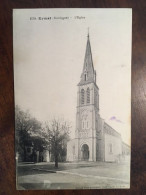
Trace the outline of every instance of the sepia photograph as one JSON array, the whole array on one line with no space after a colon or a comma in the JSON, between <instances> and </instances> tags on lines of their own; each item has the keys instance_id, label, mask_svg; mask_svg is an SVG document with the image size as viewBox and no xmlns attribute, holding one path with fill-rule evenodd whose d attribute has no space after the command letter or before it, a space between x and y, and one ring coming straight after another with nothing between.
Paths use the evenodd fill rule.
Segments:
<instances>
[{"instance_id":1,"label":"sepia photograph","mask_svg":"<svg viewBox=\"0 0 146 195\"><path fill-rule=\"evenodd\" d=\"M17 190L26 190L79 189L130 189L130 183L131 140L131 57L132 35L132 9L123 8L89 9L61 8L59 9L13 9L13 49L14 71L15 115L15 148L16 170L16 186Z\"/></svg>"}]
</instances>

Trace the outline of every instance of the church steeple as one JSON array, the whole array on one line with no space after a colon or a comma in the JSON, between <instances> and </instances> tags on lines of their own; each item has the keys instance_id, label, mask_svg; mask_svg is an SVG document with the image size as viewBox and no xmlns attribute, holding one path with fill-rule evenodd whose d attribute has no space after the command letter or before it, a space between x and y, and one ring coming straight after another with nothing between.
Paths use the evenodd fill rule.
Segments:
<instances>
[{"instance_id":1,"label":"church steeple","mask_svg":"<svg viewBox=\"0 0 146 195\"><path fill-rule=\"evenodd\" d=\"M96 73L93 66L92 54L91 49L89 34L89 31L87 37L87 42L85 55L83 68L81 76L81 79L79 85L81 85L93 82L97 83L96 82Z\"/></svg>"}]
</instances>

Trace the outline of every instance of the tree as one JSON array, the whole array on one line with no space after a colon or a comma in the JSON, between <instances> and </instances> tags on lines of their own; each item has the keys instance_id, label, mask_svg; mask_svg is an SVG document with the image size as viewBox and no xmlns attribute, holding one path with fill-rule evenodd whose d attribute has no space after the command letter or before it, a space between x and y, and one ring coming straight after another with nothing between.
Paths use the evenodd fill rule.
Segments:
<instances>
[{"instance_id":1,"label":"tree","mask_svg":"<svg viewBox=\"0 0 146 195\"><path fill-rule=\"evenodd\" d=\"M64 157L66 154L67 142L69 139L70 128L70 124L63 120L55 119L53 119L46 127L46 137L48 138L50 145L51 156L52 155L53 155L55 163L55 167L58 168L58 161L63 159L61 158Z\"/></svg>"},{"instance_id":2,"label":"tree","mask_svg":"<svg viewBox=\"0 0 146 195\"><path fill-rule=\"evenodd\" d=\"M41 123L36 119L31 116L28 111L26 112L22 111L19 107L20 106L16 106L15 109L15 142L16 150L24 161L26 161L26 151L25 147L30 145L31 143L32 145L32 135L40 131L41 127Z\"/></svg>"},{"instance_id":3,"label":"tree","mask_svg":"<svg viewBox=\"0 0 146 195\"><path fill-rule=\"evenodd\" d=\"M49 150L49 154L54 158L56 169L58 166L58 161L64 161L66 156L67 144L68 139L69 141L69 131L70 127L69 123L68 123L63 120L58 120L54 119L46 125L45 124L45 128L42 127L42 123L41 123L36 119L31 116L28 111L26 112L22 111L18 106L16 106L15 111L15 126L16 150L23 159L23 161L26 161L26 147L30 147L29 146L33 147L33 150L34 156L36 151L43 152L44 148L45 149ZM32 159L34 159L33 154L32 155Z\"/></svg>"}]
</instances>

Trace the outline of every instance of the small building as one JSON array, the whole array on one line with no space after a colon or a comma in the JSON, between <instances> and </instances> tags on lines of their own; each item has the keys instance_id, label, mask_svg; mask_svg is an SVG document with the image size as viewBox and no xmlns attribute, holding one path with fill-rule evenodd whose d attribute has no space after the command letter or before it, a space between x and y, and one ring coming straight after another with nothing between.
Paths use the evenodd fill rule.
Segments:
<instances>
[{"instance_id":1,"label":"small building","mask_svg":"<svg viewBox=\"0 0 146 195\"><path fill-rule=\"evenodd\" d=\"M18 161L33 162L50 162L50 157L51 159L50 155L51 156L49 151L47 147L44 145L42 141L43 139L39 134L35 134L33 133L29 139L28 138L27 142L25 146L25 149L23 153L23 155L24 159L20 159L20 154L19 157Z\"/></svg>"},{"instance_id":2,"label":"small building","mask_svg":"<svg viewBox=\"0 0 146 195\"><path fill-rule=\"evenodd\" d=\"M127 143L122 142L122 154L125 155L130 155L130 149L129 145L125 144Z\"/></svg>"}]
</instances>

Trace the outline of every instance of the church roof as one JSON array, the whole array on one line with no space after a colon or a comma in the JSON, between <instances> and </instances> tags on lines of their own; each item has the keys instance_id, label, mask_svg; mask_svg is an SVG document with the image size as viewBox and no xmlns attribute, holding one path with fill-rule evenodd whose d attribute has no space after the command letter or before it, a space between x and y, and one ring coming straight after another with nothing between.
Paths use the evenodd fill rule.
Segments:
<instances>
[{"instance_id":1,"label":"church roof","mask_svg":"<svg viewBox=\"0 0 146 195\"><path fill-rule=\"evenodd\" d=\"M124 142L122 140L122 145L127 146L125 147L130 148L130 146Z\"/></svg>"},{"instance_id":2,"label":"church roof","mask_svg":"<svg viewBox=\"0 0 146 195\"><path fill-rule=\"evenodd\" d=\"M121 134L119 133L115 130L109 125L105 122L104 123L104 132L107 134L117 137L121 137Z\"/></svg>"},{"instance_id":3,"label":"church roof","mask_svg":"<svg viewBox=\"0 0 146 195\"><path fill-rule=\"evenodd\" d=\"M85 55L83 68L81 76L81 79L78 85L82 85L87 84L92 82L96 83L96 71L94 70L92 56L90 41L89 34L88 34L87 38L87 42Z\"/></svg>"}]
</instances>

